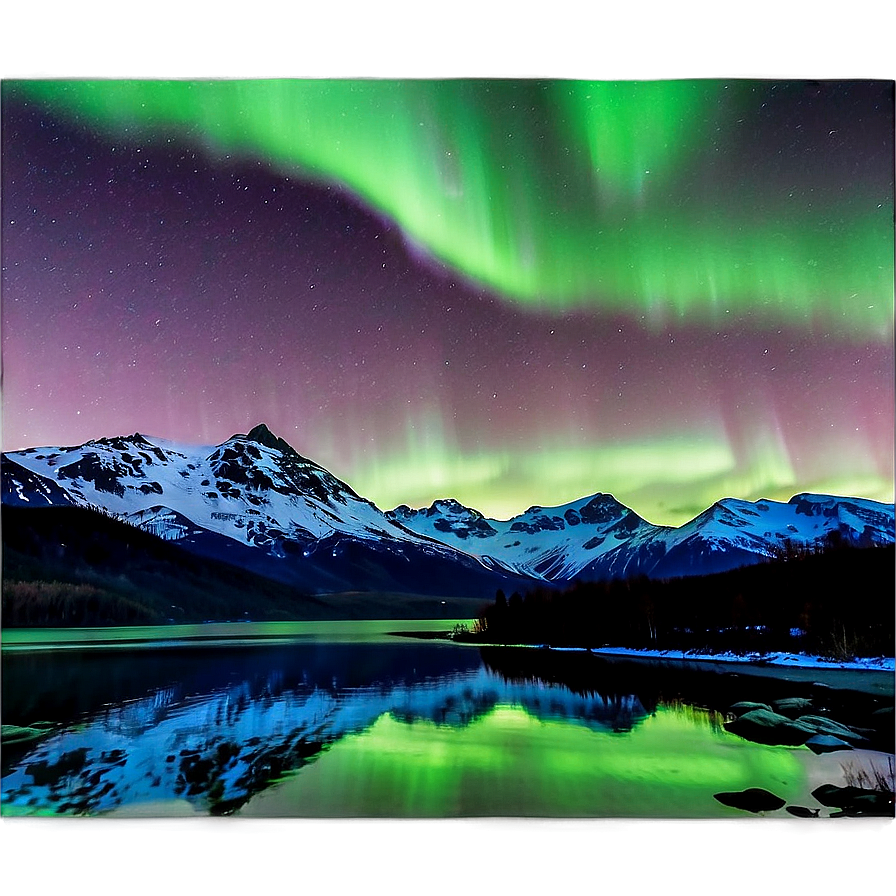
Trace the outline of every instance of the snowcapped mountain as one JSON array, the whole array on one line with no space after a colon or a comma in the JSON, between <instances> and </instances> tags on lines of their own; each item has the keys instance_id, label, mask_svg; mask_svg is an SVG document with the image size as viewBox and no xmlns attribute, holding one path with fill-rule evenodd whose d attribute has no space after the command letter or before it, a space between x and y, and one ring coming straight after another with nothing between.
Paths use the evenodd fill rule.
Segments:
<instances>
[{"instance_id":1,"label":"snowcapped mountain","mask_svg":"<svg viewBox=\"0 0 896 896\"><path fill-rule=\"evenodd\" d=\"M419 538L391 524L373 504L359 497L351 488L271 434L263 423L246 435L236 434L218 447L198 450L139 435L96 440L74 448L31 449L6 456L31 473L32 483L41 480L62 488L75 503L93 505L138 524L152 522L157 534L172 538L179 525L164 535L160 527L165 508L176 512L202 528L254 546L270 546L285 538L303 542L317 541L338 533L361 537L420 542ZM21 503L31 503L28 486L16 494Z\"/></svg>"},{"instance_id":2,"label":"snowcapped mountain","mask_svg":"<svg viewBox=\"0 0 896 896\"><path fill-rule=\"evenodd\" d=\"M429 508L414 510L402 505L385 515L411 530L440 540L481 559L484 563L550 582L609 579L643 575L660 578L719 572L778 555L788 544L811 546L836 533L849 542L866 545L887 544L894 542L894 507L865 499L802 494L785 503L766 500L755 502L726 498L681 527L654 526L608 495L600 494L554 508L533 507L507 521L493 520L452 500L435 501Z\"/></svg>"},{"instance_id":3,"label":"snowcapped mountain","mask_svg":"<svg viewBox=\"0 0 896 896\"><path fill-rule=\"evenodd\" d=\"M404 505L386 513L387 517L414 531L442 541L481 559L484 563L514 571L542 581L571 581L599 557L622 545L634 544L661 533L675 531L650 524L609 495L597 494L562 506L547 508L535 506L507 521L493 520L452 500L435 501L428 509L413 510Z\"/></svg>"},{"instance_id":4,"label":"snowcapped mountain","mask_svg":"<svg viewBox=\"0 0 896 896\"><path fill-rule=\"evenodd\" d=\"M237 434L218 446L192 447L140 435L94 440L78 447L30 449L3 455L4 504L33 507L67 503L99 509L168 541L174 541L201 555L228 562L317 593L351 590L373 590L473 595L494 593L496 574L477 559L400 526L328 471L302 456L261 424L246 434Z\"/></svg>"},{"instance_id":5,"label":"snowcapped mountain","mask_svg":"<svg viewBox=\"0 0 896 896\"><path fill-rule=\"evenodd\" d=\"M894 542L894 507L863 499L801 494L786 502L723 499L680 528L652 525L609 495L598 494L556 507L533 507L507 521L493 520L448 498L416 510L403 505L385 513L320 466L302 456L262 424L217 446L187 446L141 435L96 439L78 447L29 449L2 456L3 504L26 507L73 505L95 508L205 557L221 560L317 593L351 590L489 596L499 587L523 588L536 582L557 584L643 575L663 577L719 572L777 555L788 542L808 546L833 535L863 546Z\"/></svg>"}]
</instances>

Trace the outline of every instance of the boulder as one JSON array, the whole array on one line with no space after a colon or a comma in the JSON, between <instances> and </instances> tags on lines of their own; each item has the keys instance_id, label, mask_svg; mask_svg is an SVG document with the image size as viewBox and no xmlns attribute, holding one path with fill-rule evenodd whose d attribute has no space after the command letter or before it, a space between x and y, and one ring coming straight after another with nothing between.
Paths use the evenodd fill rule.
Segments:
<instances>
[{"instance_id":1,"label":"boulder","mask_svg":"<svg viewBox=\"0 0 896 896\"><path fill-rule=\"evenodd\" d=\"M743 791L735 792L725 792L714 794L714 798L724 805L754 813L777 810L785 805L785 801L774 794L761 788L750 788Z\"/></svg>"},{"instance_id":2,"label":"boulder","mask_svg":"<svg viewBox=\"0 0 896 896\"><path fill-rule=\"evenodd\" d=\"M852 749L851 744L833 735L821 734L812 736L806 741L805 745L817 755L819 754Z\"/></svg>"},{"instance_id":3,"label":"boulder","mask_svg":"<svg viewBox=\"0 0 896 896\"><path fill-rule=\"evenodd\" d=\"M818 808L812 809L800 806L787 806L786 810L788 813L797 817L806 818L818 818L820 810Z\"/></svg>"},{"instance_id":4,"label":"boulder","mask_svg":"<svg viewBox=\"0 0 896 896\"><path fill-rule=\"evenodd\" d=\"M814 728L791 720L768 709L755 709L745 713L738 718L724 725L726 730L752 742L770 745L785 745L796 746L804 744L808 739L818 733Z\"/></svg>"},{"instance_id":5,"label":"boulder","mask_svg":"<svg viewBox=\"0 0 896 896\"><path fill-rule=\"evenodd\" d=\"M771 712L772 708L767 704L748 701L740 701L729 707L728 713L738 717L753 710L762 709Z\"/></svg>"},{"instance_id":6,"label":"boulder","mask_svg":"<svg viewBox=\"0 0 896 896\"><path fill-rule=\"evenodd\" d=\"M867 738L855 730L826 717L811 715L805 715L796 718L796 724L813 729L814 733L834 736L854 745L868 742Z\"/></svg>"},{"instance_id":7,"label":"boulder","mask_svg":"<svg viewBox=\"0 0 896 896\"><path fill-rule=\"evenodd\" d=\"M794 719L811 711L813 707L813 703L810 699L801 697L794 697L774 701L771 708L776 712L789 718Z\"/></svg>"},{"instance_id":8,"label":"boulder","mask_svg":"<svg viewBox=\"0 0 896 896\"><path fill-rule=\"evenodd\" d=\"M894 817L894 797L892 793L864 789L851 786L839 787L825 783L812 792L812 796L822 805L841 809L841 813L832 813L832 817L843 815L853 817L861 816Z\"/></svg>"},{"instance_id":9,"label":"boulder","mask_svg":"<svg viewBox=\"0 0 896 896\"><path fill-rule=\"evenodd\" d=\"M866 792L855 796L848 804L842 807L843 814L852 817L859 817L863 816L874 817L894 817L894 795L882 792Z\"/></svg>"}]
</instances>

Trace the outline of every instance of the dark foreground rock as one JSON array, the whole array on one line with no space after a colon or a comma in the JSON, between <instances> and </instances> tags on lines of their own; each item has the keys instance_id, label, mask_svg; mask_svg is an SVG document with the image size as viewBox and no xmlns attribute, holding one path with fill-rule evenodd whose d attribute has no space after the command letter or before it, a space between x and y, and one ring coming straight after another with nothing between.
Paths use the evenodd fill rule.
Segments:
<instances>
[{"instance_id":1,"label":"dark foreground rock","mask_svg":"<svg viewBox=\"0 0 896 896\"><path fill-rule=\"evenodd\" d=\"M808 739L818 733L815 728L791 720L784 716L767 709L758 708L750 710L734 720L725 724L725 729L730 732L753 742L769 745L782 745L797 746L805 744Z\"/></svg>"},{"instance_id":2,"label":"dark foreground rock","mask_svg":"<svg viewBox=\"0 0 896 896\"><path fill-rule=\"evenodd\" d=\"M810 712L813 708L813 703L811 699L804 697L794 697L777 700L772 703L772 709L776 712L789 718L795 719Z\"/></svg>"},{"instance_id":3,"label":"dark foreground rock","mask_svg":"<svg viewBox=\"0 0 896 896\"><path fill-rule=\"evenodd\" d=\"M777 810L785 806L785 800L766 790L759 788L750 788L743 791L733 792L723 792L714 794L714 798L724 805L754 813Z\"/></svg>"},{"instance_id":4,"label":"dark foreground rock","mask_svg":"<svg viewBox=\"0 0 896 896\"><path fill-rule=\"evenodd\" d=\"M793 816L803 818L819 818L820 809L816 808L813 809L801 806L787 806L786 811Z\"/></svg>"},{"instance_id":5,"label":"dark foreground rock","mask_svg":"<svg viewBox=\"0 0 896 896\"><path fill-rule=\"evenodd\" d=\"M796 719L796 724L814 729L815 733L822 735L827 735L839 738L855 746L866 744L869 739L864 735L868 732L861 732L826 717L811 715L804 715Z\"/></svg>"},{"instance_id":6,"label":"dark foreground rock","mask_svg":"<svg viewBox=\"0 0 896 896\"><path fill-rule=\"evenodd\" d=\"M739 717L751 711L760 709L769 712L773 711L770 705L763 703L748 701L740 701L731 705L728 710L730 714Z\"/></svg>"},{"instance_id":7,"label":"dark foreground rock","mask_svg":"<svg viewBox=\"0 0 896 896\"><path fill-rule=\"evenodd\" d=\"M816 755L833 752L852 749L852 745L835 736L826 734L820 734L812 737L807 740L805 745Z\"/></svg>"},{"instance_id":8,"label":"dark foreground rock","mask_svg":"<svg viewBox=\"0 0 896 896\"><path fill-rule=\"evenodd\" d=\"M754 708L725 724L725 729L730 732L753 742L768 745L800 746L812 740L814 744L821 744L822 749L811 748L816 753L832 747L838 749L867 745L869 741L866 735L875 733L864 729L857 730L825 717L813 715L803 715L794 719L765 708ZM820 735L834 740L818 740ZM835 746L836 741L842 742L845 746Z\"/></svg>"},{"instance_id":9,"label":"dark foreground rock","mask_svg":"<svg viewBox=\"0 0 896 896\"><path fill-rule=\"evenodd\" d=\"M832 813L830 817L858 817L862 816L879 817L894 817L894 793L864 789L851 786L839 787L827 783L813 791L812 796L822 805L839 809L840 812Z\"/></svg>"}]
</instances>

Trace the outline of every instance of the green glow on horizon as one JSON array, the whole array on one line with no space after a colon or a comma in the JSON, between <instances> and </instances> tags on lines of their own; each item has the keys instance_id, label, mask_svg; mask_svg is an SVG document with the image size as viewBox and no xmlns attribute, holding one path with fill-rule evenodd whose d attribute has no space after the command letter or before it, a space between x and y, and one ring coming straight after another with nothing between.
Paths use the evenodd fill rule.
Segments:
<instances>
[{"instance_id":1,"label":"green glow on horizon","mask_svg":"<svg viewBox=\"0 0 896 896\"><path fill-rule=\"evenodd\" d=\"M693 518L721 497L788 501L795 493L806 492L862 496L888 503L893 503L893 480L857 469L834 480L828 477L810 481L799 481L783 444L760 433L748 466L741 470L725 437L710 434L671 436L650 441L571 447L560 444L510 451L504 449L467 451L450 442L395 453L386 458L368 458L346 476L359 493L385 510L401 504L422 507L449 496L493 519L509 519L533 505L556 506L599 492L609 493L653 524L678 526Z\"/></svg>"},{"instance_id":2,"label":"green glow on horizon","mask_svg":"<svg viewBox=\"0 0 896 896\"><path fill-rule=\"evenodd\" d=\"M893 331L893 203L873 201L858 187L837 204L791 203L784 193L767 192L761 177L740 199L712 190L701 200L681 192L679 178L699 181L701 159L718 127L725 152L736 153L736 139L726 128L725 103L748 109L744 90L715 81L652 82L273 80L265 81L12 81L12 91L125 138L152 140L172 135L211 154L261 158L280 171L340 184L398 224L410 238L443 264L525 306L556 312L593 308L642 316L654 327L685 319L711 323L741 318L755 325L836 326L839 336L891 336Z\"/></svg>"},{"instance_id":3,"label":"green glow on horizon","mask_svg":"<svg viewBox=\"0 0 896 896\"><path fill-rule=\"evenodd\" d=\"M644 486L645 481L651 485L675 483L693 485L706 477L717 477L732 469L734 461L727 446L683 439L662 444L595 445L590 447L554 447L510 454L504 450L468 452L442 445L437 453L408 452L397 455L390 461L376 461L366 468L359 467L352 478L360 492L386 509L402 503L423 507L438 498L448 497L445 487L450 484L450 496L492 518L508 519L533 505L559 505L599 491L610 492L625 504L625 496ZM660 509L633 508L652 521Z\"/></svg>"},{"instance_id":4,"label":"green glow on horizon","mask_svg":"<svg viewBox=\"0 0 896 896\"><path fill-rule=\"evenodd\" d=\"M789 801L805 799L806 773L797 753L789 748L760 746L712 729L707 718L663 707L629 732L596 731L570 721L538 720L516 706L502 705L462 728L425 721L409 723L384 715L366 732L345 737L309 766L251 800L238 814L248 816L309 815L332 816L370 815L446 817L464 814L675 817L744 816L712 799L715 792L763 786Z\"/></svg>"}]
</instances>

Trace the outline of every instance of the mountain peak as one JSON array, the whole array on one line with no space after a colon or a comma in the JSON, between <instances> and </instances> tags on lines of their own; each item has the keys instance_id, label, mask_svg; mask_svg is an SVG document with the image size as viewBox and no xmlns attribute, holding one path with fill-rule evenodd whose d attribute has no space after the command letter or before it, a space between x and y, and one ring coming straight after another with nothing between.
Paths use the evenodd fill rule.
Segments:
<instances>
[{"instance_id":1,"label":"mountain peak","mask_svg":"<svg viewBox=\"0 0 896 896\"><path fill-rule=\"evenodd\" d=\"M455 499L451 498L442 498L434 501L429 508L430 512L434 513L439 512L457 514L476 514L476 511L468 508Z\"/></svg>"},{"instance_id":2,"label":"mountain peak","mask_svg":"<svg viewBox=\"0 0 896 896\"><path fill-rule=\"evenodd\" d=\"M284 440L274 435L264 423L260 423L250 430L246 437L249 440L281 452L291 454L295 453L294 449Z\"/></svg>"}]
</instances>

